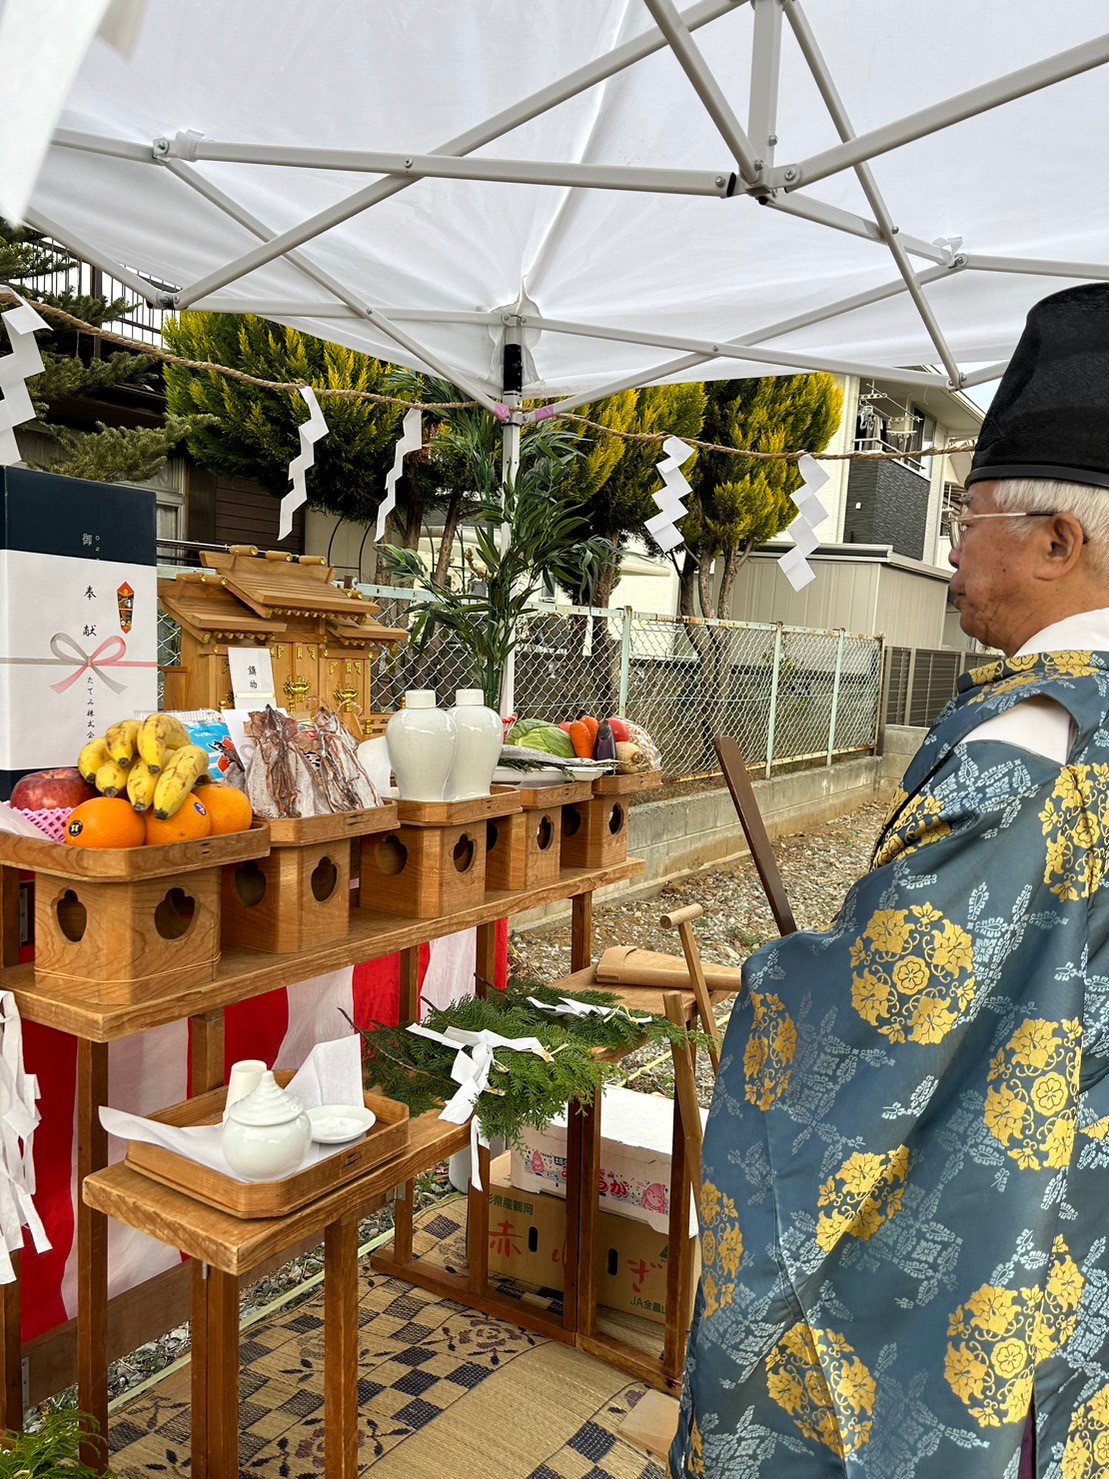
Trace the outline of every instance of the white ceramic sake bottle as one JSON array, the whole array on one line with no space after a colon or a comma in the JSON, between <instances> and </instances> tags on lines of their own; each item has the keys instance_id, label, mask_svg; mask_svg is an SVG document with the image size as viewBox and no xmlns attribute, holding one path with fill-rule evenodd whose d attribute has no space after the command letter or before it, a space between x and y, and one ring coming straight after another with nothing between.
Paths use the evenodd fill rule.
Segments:
<instances>
[{"instance_id":1,"label":"white ceramic sake bottle","mask_svg":"<svg viewBox=\"0 0 1109 1479\"><path fill-rule=\"evenodd\" d=\"M391 717L387 725L386 738L390 761L401 799L413 801L442 801L447 799L446 785L454 763L456 740L455 724L450 714L436 707L435 694L432 690L412 690L405 695L405 706Z\"/></svg>"},{"instance_id":2,"label":"white ceramic sake bottle","mask_svg":"<svg viewBox=\"0 0 1109 1479\"><path fill-rule=\"evenodd\" d=\"M500 756L504 731L501 719L495 710L485 705L483 692L479 689L461 689L456 692L456 705L450 712L455 725L457 737L454 762L448 782L447 799L453 801L489 795L493 773Z\"/></svg>"}]
</instances>

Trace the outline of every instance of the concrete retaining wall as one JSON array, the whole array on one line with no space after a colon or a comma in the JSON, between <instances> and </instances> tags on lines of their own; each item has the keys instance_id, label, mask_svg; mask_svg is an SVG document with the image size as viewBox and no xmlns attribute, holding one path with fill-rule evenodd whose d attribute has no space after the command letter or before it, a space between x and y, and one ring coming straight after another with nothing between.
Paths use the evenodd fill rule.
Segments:
<instances>
[{"instance_id":1,"label":"concrete retaining wall","mask_svg":"<svg viewBox=\"0 0 1109 1479\"><path fill-rule=\"evenodd\" d=\"M659 891L667 882L745 856L748 850L729 792L724 786L698 794L634 805L629 811L629 855L645 860L648 869L643 877L598 893L597 898L648 896ZM870 757L754 781L754 790L770 838L803 831L874 800L883 800L890 794L912 753L906 750L914 734L922 739L925 730L887 729L887 756L892 733L896 747L888 765L885 757ZM569 904L548 910L531 911L513 917L512 928L518 930L562 924L569 915Z\"/></svg>"}]
</instances>

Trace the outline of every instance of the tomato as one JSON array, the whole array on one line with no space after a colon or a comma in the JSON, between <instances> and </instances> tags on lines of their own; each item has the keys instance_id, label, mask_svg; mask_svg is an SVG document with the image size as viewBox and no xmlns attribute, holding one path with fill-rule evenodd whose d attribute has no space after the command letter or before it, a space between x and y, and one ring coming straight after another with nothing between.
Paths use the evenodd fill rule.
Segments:
<instances>
[{"instance_id":1,"label":"tomato","mask_svg":"<svg viewBox=\"0 0 1109 1479\"><path fill-rule=\"evenodd\" d=\"M616 743L624 743L630 741L630 732L626 721L618 716L609 717L607 721L612 731L613 737Z\"/></svg>"}]
</instances>

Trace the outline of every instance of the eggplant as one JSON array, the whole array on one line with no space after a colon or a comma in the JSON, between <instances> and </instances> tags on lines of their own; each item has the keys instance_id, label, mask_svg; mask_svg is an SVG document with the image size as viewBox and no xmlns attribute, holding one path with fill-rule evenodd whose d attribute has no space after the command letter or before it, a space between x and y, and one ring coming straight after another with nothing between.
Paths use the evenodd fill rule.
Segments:
<instances>
[{"instance_id":1,"label":"eggplant","mask_svg":"<svg viewBox=\"0 0 1109 1479\"><path fill-rule=\"evenodd\" d=\"M604 720L599 725L593 751L593 759L597 761L610 761L616 759L616 743L614 735L608 720Z\"/></svg>"}]
</instances>

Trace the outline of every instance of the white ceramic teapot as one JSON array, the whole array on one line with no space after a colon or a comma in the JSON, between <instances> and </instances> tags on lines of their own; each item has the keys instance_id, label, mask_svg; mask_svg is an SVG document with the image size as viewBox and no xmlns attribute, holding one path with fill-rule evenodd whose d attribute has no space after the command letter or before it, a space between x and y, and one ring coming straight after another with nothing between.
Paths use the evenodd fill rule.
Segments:
<instances>
[{"instance_id":1,"label":"white ceramic teapot","mask_svg":"<svg viewBox=\"0 0 1109 1479\"><path fill-rule=\"evenodd\" d=\"M226 1160L233 1171L252 1180L264 1180L278 1177L294 1168L303 1158L311 1142L311 1126L300 1100L277 1085L272 1071L266 1070L254 1091L230 1105L223 1129L222 1146Z\"/></svg>"}]
</instances>

